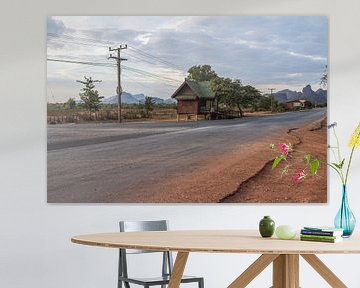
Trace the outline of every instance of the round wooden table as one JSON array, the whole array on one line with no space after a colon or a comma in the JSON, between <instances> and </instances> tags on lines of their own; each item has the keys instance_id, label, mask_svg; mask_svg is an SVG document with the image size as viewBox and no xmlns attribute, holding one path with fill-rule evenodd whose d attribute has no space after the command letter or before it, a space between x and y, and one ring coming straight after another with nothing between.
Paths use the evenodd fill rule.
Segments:
<instances>
[{"instance_id":1,"label":"round wooden table","mask_svg":"<svg viewBox=\"0 0 360 288\"><path fill-rule=\"evenodd\" d=\"M273 288L299 288L299 256L301 255L332 287L341 288L347 286L314 254L331 254L360 253L360 237L357 235L338 243L327 243L302 241L298 239L288 240L282 240L274 238L261 238L257 230L217 230L211 231L201 230L191 231L122 232L110 233L103 233L75 236L70 240L74 243L95 246L117 248L166 251L174 251L178 252L168 288L178 288L183 274L188 256L190 252L233 253L263 254L253 263L236 279L227 288L236 288L245 287L270 264L273 263Z\"/></svg>"}]
</instances>

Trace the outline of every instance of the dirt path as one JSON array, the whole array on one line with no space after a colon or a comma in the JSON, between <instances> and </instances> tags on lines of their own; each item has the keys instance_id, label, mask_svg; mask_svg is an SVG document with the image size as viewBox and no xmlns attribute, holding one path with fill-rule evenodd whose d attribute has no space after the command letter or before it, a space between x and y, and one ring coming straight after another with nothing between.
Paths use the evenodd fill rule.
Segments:
<instances>
[{"instance_id":1,"label":"dirt path","mask_svg":"<svg viewBox=\"0 0 360 288\"><path fill-rule=\"evenodd\" d=\"M327 145L327 138L326 119L298 129L298 128L283 132L249 145L240 145L232 152L212 160L195 171L189 172L185 171L181 175L157 184L156 187L149 187L149 192L146 202L172 203L217 203L221 202L234 203L277 203L282 202L295 203L322 203L327 201L326 165L322 164L319 169L318 174L315 178L310 178L299 184L293 184L292 175L280 176L280 169L276 171L271 170L271 165L276 154L268 148L270 143L278 144L284 142L291 142L294 146L294 151L291 155L293 163L302 166L305 153L310 153L318 158L322 163L326 163Z\"/></svg>"}]
</instances>

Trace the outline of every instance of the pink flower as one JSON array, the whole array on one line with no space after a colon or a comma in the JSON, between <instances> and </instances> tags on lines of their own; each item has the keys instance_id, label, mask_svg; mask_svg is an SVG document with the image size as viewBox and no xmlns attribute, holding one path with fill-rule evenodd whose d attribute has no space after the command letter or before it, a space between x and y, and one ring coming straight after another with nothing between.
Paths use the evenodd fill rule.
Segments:
<instances>
[{"instance_id":1,"label":"pink flower","mask_svg":"<svg viewBox=\"0 0 360 288\"><path fill-rule=\"evenodd\" d=\"M280 146L281 149L285 155L289 155L288 154L290 150L290 146L285 143L281 143Z\"/></svg>"},{"instance_id":2,"label":"pink flower","mask_svg":"<svg viewBox=\"0 0 360 288\"><path fill-rule=\"evenodd\" d=\"M295 174L293 178L293 181L297 184L301 182L302 180L306 178L306 174L304 169L299 169L301 170L298 170Z\"/></svg>"}]
</instances>

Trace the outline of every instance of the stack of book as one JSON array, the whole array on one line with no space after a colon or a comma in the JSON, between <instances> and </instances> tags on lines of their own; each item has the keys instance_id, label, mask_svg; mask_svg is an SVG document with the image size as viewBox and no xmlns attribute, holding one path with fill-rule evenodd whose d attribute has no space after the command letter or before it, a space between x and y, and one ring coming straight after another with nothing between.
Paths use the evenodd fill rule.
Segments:
<instances>
[{"instance_id":1,"label":"stack of book","mask_svg":"<svg viewBox=\"0 0 360 288\"><path fill-rule=\"evenodd\" d=\"M343 229L339 228L329 227L304 227L301 231L300 235L300 239L303 241L311 241L322 242L335 243L341 241L342 241Z\"/></svg>"}]
</instances>

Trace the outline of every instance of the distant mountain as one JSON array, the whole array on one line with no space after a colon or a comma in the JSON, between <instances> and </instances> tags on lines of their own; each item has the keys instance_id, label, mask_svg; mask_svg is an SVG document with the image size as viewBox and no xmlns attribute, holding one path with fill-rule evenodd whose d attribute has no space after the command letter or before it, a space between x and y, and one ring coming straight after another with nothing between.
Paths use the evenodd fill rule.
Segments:
<instances>
[{"instance_id":1,"label":"distant mountain","mask_svg":"<svg viewBox=\"0 0 360 288\"><path fill-rule=\"evenodd\" d=\"M176 104L177 102L177 100L173 98L169 98L164 100L165 104Z\"/></svg>"},{"instance_id":2,"label":"distant mountain","mask_svg":"<svg viewBox=\"0 0 360 288\"><path fill-rule=\"evenodd\" d=\"M288 100L287 95L288 94L284 93L276 92L278 93L274 93L273 96L275 100L281 103L287 102Z\"/></svg>"},{"instance_id":3,"label":"distant mountain","mask_svg":"<svg viewBox=\"0 0 360 288\"><path fill-rule=\"evenodd\" d=\"M302 91L303 96L302 98L316 104L322 104L327 103L327 91L326 91L322 89L318 89L316 92L312 90L311 85L308 85L304 87Z\"/></svg>"},{"instance_id":4,"label":"distant mountain","mask_svg":"<svg viewBox=\"0 0 360 288\"><path fill-rule=\"evenodd\" d=\"M319 89L317 91L313 91L311 85L306 85L302 90L302 92L293 91L288 89L281 90L273 94L275 100L282 103L295 100L302 99L310 101L315 104L323 104L327 103L327 90Z\"/></svg>"},{"instance_id":5,"label":"distant mountain","mask_svg":"<svg viewBox=\"0 0 360 288\"><path fill-rule=\"evenodd\" d=\"M327 90L324 90L320 88L320 89L317 90L316 93L317 94L324 97L327 97Z\"/></svg>"},{"instance_id":6,"label":"distant mountain","mask_svg":"<svg viewBox=\"0 0 360 288\"><path fill-rule=\"evenodd\" d=\"M277 101L276 96L279 96L280 99L284 99L286 101L282 101L278 100L280 102L284 102L294 100L296 100L300 98L302 93L300 92L294 91L287 89L283 89L285 90L281 90L275 93L275 98Z\"/></svg>"},{"instance_id":7,"label":"distant mountain","mask_svg":"<svg viewBox=\"0 0 360 288\"><path fill-rule=\"evenodd\" d=\"M132 94L127 92L123 92L121 96L121 99L122 103L131 104L140 104L145 102L145 95L141 93L142 94ZM155 104L172 104L176 103L176 100L171 98L165 100L157 97L151 97L155 100ZM118 100L118 96L116 95L114 96L102 99L102 103L105 104L117 104Z\"/></svg>"},{"instance_id":8,"label":"distant mountain","mask_svg":"<svg viewBox=\"0 0 360 288\"><path fill-rule=\"evenodd\" d=\"M140 100L142 97L142 95L144 100L145 98L146 97L142 94L139 94L133 95L127 92L123 92L121 95L121 99L122 103L131 104L138 104ZM117 95L107 98L103 98L102 101L103 104L117 104L118 102L118 96Z\"/></svg>"},{"instance_id":9,"label":"distant mountain","mask_svg":"<svg viewBox=\"0 0 360 288\"><path fill-rule=\"evenodd\" d=\"M131 96L136 99L138 101L137 103L141 102L140 103L146 102L145 101L145 95L143 94L136 94Z\"/></svg>"}]
</instances>

